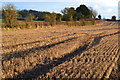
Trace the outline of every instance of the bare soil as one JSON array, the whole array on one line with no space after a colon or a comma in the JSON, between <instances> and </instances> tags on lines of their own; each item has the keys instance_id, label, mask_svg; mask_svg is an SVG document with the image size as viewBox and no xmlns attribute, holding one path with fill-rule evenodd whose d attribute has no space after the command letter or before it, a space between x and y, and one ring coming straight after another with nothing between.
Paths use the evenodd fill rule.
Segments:
<instances>
[{"instance_id":1,"label":"bare soil","mask_svg":"<svg viewBox=\"0 0 120 80\"><path fill-rule=\"evenodd\" d=\"M2 56L2 78L5 79L45 79L43 78L52 79L63 79L61 78L70 79L80 78L93 79L107 79L105 78L112 79L117 79L119 78L118 74L120 73L119 66L120 68L120 63L118 62L119 56L118 34L119 36L120 34L118 24L118 22L104 22L99 24L91 26L75 26L71 27L65 26L57 26L45 28L37 29L27 29L23 30L7 31L2 31L2 47L3 53L1 54Z\"/></svg>"}]
</instances>

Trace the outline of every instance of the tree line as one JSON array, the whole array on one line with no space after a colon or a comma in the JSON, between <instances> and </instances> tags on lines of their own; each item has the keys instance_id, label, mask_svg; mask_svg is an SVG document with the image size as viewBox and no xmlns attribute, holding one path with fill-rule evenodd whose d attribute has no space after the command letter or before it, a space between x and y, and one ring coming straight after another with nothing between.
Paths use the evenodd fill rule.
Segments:
<instances>
[{"instance_id":1,"label":"tree line","mask_svg":"<svg viewBox=\"0 0 120 80\"><path fill-rule=\"evenodd\" d=\"M85 5L81 5L75 9L74 7L66 8L62 10L61 11L62 14L53 12L55 15L56 13L56 20L59 21L61 20L66 21L75 21L85 18L83 19L88 18L95 18L97 14L97 11L96 11L91 8L89 8ZM28 15L31 14L34 16L34 20L38 20L45 21L46 20L46 16L51 15L53 14L49 12L42 12L34 10L18 10L18 12L17 10L18 14L20 14L19 20L25 20Z\"/></svg>"},{"instance_id":2,"label":"tree line","mask_svg":"<svg viewBox=\"0 0 120 80\"><path fill-rule=\"evenodd\" d=\"M89 20L93 22L94 25L94 23L97 15L97 11L92 8L93 7L88 7L85 5L80 5L80 6L76 8L72 7L68 8L63 8L65 9L61 10L61 13L57 13L53 12L52 13L48 12L44 12L33 10L16 10L16 7L12 4L7 4L3 6L2 9L3 22L7 25L6 26L10 27L14 27L14 26L17 22L17 20L23 20L27 22L32 22L33 20L40 21L44 21L48 22L52 25L56 24L56 22L67 21L82 21L84 24L84 21ZM98 19L101 19L101 15L98 15ZM115 18L114 16L113 19Z\"/></svg>"}]
</instances>

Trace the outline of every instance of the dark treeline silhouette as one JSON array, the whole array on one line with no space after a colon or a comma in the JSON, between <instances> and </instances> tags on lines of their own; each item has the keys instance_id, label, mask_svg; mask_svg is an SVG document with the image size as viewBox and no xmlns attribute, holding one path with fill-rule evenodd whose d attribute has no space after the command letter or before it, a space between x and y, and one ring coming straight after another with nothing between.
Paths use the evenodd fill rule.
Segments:
<instances>
[{"instance_id":1,"label":"dark treeline silhouette","mask_svg":"<svg viewBox=\"0 0 120 80\"><path fill-rule=\"evenodd\" d=\"M34 20L38 20L43 21L45 20L45 16L46 14L50 14L50 12L44 12L33 10L19 10L17 11L19 15L20 14L18 19L21 20L25 20L28 15L31 14L34 16Z\"/></svg>"}]
</instances>

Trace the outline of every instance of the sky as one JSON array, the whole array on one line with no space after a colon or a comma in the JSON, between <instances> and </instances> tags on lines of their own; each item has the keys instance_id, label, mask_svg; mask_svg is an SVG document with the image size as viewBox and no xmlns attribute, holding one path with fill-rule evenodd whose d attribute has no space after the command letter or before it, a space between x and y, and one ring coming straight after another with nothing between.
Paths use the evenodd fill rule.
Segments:
<instances>
[{"instance_id":1,"label":"sky","mask_svg":"<svg viewBox=\"0 0 120 80\"><path fill-rule=\"evenodd\" d=\"M102 18L111 19L111 16L116 16L118 20L118 6L119 6L118 4L119 0L31 0L33 1L29 0L8 0L10 1L6 0L2 0L2 1L0 0L2 3L2 4L6 3L10 2L8 3L13 3L16 7L18 10L27 9L29 10L30 9L41 11L44 11L53 12L53 11L57 13L60 13L62 9L64 9L66 7L73 7L75 8L81 5L81 4L85 4L87 7L91 7L97 11L98 15L100 14L102 17Z\"/></svg>"}]
</instances>

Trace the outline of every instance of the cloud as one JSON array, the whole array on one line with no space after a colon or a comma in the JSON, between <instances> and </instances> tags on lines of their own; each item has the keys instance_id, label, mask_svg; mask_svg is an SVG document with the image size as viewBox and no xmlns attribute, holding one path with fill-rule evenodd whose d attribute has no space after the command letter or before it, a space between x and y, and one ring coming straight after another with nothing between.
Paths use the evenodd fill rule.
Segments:
<instances>
[{"instance_id":1,"label":"cloud","mask_svg":"<svg viewBox=\"0 0 120 80\"><path fill-rule=\"evenodd\" d=\"M118 4L119 0L97 0L97 2L101 5L109 7L113 7L118 6Z\"/></svg>"},{"instance_id":2,"label":"cloud","mask_svg":"<svg viewBox=\"0 0 120 80\"><path fill-rule=\"evenodd\" d=\"M96 4L92 7L96 10L100 9L100 6Z\"/></svg>"},{"instance_id":3,"label":"cloud","mask_svg":"<svg viewBox=\"0 0 120 80\"><path fill-rule=\"evenodd\" d=\"M108 14L109 13L113 11L113 9L109 8L107 10Z\"/></svg>"}]
</instances>

